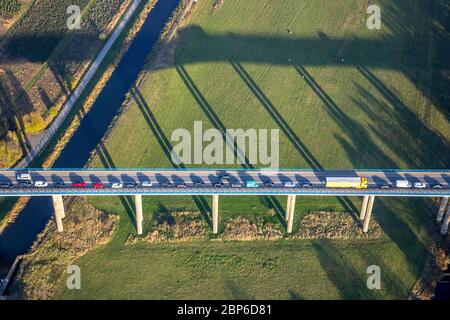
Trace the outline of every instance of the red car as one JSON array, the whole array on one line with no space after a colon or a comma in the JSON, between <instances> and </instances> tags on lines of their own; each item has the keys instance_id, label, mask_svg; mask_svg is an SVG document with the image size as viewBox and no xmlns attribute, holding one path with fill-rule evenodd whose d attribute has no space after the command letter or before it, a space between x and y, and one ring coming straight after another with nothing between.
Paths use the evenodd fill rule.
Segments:
<instances>
[{"instance_id":1,"label":"red car","mask_svg":"<svg viewBox=\"0 0 450 320\"><path fill-rule=\"evenodd\" d=\"M86 186L86 183L83 181L78 181L80 182L76 182L72 183L72 186L76 188L82 188Z\"/></svg>"},{"instance_id":2,"label":"red car","mask_svg":"<svg viewBox=\"0 0 450 320\"><path fill-rule=\"evenodd\" d=\"M97 182L93 183L94 190L95 189L102 189L104 187L102 183L100 182Z\"/></svg>"}]
</instances>

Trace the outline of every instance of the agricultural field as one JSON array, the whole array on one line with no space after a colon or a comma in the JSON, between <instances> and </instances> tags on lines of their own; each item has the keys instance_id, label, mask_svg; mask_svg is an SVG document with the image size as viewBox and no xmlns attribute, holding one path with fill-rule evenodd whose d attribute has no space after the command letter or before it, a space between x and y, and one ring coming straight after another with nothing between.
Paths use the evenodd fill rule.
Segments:
<instances>
[{"instance_id":1,"label":"agricultural field","mask_svg":"<svg viewBox=\"0 0 450 320\"><path fill-rule=\"evenodd\" d=\"M0 16L3 17L9 17L13 16L19 12L21 7L21 4L19 0L5 0L0 3Z\"/></svg>"},{"instance_id":2,"label":"agricultural field","mask_svg":"<svg viewBox=\"0 0 450 320\"><path fill-rule=\"evenodd\" d=\"M0 46L0 77L1 81L0 94L0 120L2 124L0 132L0 166L9 167L18 161L30 148L31 142L36 141L58 113L60 108L78 82L91 61L99 50L110 32L131 1L109 0L82 0L72 1L36 0L7 33ZM69 5L79 5L82 14L81 29L69 31L66 24L68 16L66 10Z\"/></svg>"},{"instance_id":3,"label":"agricultural field","mask_svg":"<svg viewBox=\"0 0 450 320\"><path fill-rule=\"evenodd\" d=\"M446 44L442 41L448 32L448 1L379 0L383 14L383 29L375 31L366 27L367 2L358 0L327 1L301 0L272 1L268 0L199 1L188 22L171 45L174 55L156 67L149 62L145 81L131 90L129 103L91 165L95 167L122 168L160 168L173 166L169 158L172 131L179 128L192 130L194 121L202 121L204 128L280 129L280 164L282 168L346 169L351 168L448 168L450 130L447 93L449 68ZM83 290L65 290L62 280L57 298L118 298L219 299L223 298L324 299L406 299L423 268L431 247L437 240L434 219L436 204L430 200L414 199L376 199L373 216L384 234L378 240L307 240L248 242L197 241L172 244L128 243L129 236L134 234L132 198L90 198L90 203L99 209L120 216L119 226L111 242L90 252L75 262L83 271ZM253 221L262 216L268 222L282 224L273 215L274 207L259 197L220 197L221 233L225 223L234 217L245 217ZM201 200L184 197L145 197L144 202L145 235L154 226L156 217L165 212L202 212L201 203L210 205L210 199ZM294 233L298 232L301 219L310 211L357 212L362 200L354 198L298 198ZM366 266L377 264L384 270L383 290L375 293L365 289ZM284 206L287 199L278 196L275 200Z\"/></svg>"}]
</instances>

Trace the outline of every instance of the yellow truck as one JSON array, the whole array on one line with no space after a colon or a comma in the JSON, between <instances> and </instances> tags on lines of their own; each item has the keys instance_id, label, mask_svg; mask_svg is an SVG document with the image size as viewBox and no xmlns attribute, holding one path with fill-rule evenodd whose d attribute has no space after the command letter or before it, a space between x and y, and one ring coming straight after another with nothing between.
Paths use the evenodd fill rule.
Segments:
<instances>
[{"instance_id":1,"label":"yellow truck","mask_svg":"<svg viewBox=\"0 0 450 320\"><path fill-rule=\"evenodd\" d=\"M368 182L367 178L361 177L327 177L326 180L326 188L348 188L363 189L367 189L368 187Z\"/></svg>"}]
</instances>

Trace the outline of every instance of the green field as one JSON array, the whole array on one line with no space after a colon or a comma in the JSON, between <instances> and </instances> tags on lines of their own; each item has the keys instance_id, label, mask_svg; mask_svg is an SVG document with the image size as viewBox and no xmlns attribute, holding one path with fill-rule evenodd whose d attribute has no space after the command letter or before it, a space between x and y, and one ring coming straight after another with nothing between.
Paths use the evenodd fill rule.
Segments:
<instances>
[{"instance_id":1,"label":"green field","mask_svg":"<svg viewBox=\"0 0 450 320\"><path fill-rule=\"evenodd\" d=\"M280 165L284 168L445 168L450 164L448 142L450 128L441 79L445 73L436 62L445 59L434 29L448 1L382 1L383 27L380 32L366 29L367 2L356 0L333 1L293 0L280 1L244 0L226 0L219 10L213 11L213 1L200 1L188 24L180 34L173 65L153 71L139 88L132 88L130 106L119 119L108 141L98 149L99 156L92 165L102 167L172 167L169 157L171 133L178 128L193 129L193 121L203 121L203 128L280 129ZM123 245L129 234L134 232L132 199L123 198L93 198L90 203L103 210L121 215L120 227L110 243L89 253L77 261L83 272L83 288L77 291L59 290L58 298L285 298L328 299L391 298L406 299L424 264L436 230L432 217L437 207L432 201L400 199L376 199L374 215L386 235L379 241L290 241L238 243L201 242L153 245L147 244ZM220 201L221 226L230 218L237 215L253 218L260 214L274 220L268 215L271 205L256 197L222 197ZM145 230L151 228L153 212L205 209L193 199L185 197L146 197L144 202ZM361 205L360 199L298 198L296 210L296 226L305 213L312 210L353 211ZM381 292L370 291L365 287L366 267L372 264L380 265L383 275ZM279 196L276 200L284 207L286 200Z\"/></svg>"}]
</instances>

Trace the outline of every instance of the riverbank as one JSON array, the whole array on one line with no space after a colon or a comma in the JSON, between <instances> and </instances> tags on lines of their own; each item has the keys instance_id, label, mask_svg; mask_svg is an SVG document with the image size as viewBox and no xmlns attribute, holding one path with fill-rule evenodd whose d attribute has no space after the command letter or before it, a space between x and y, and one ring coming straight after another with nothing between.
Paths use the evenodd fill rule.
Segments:
<instances>
[{"instance_id":1,"label":"riverbank","mask_svg":"<svg viewBox=\"0 0 450 320\"><path fill-rule=\"evenodd\" d=\"M71 111L67 116L67 120L62 122L60 126L47 146L35 160L33 164L35 167L50 168L56 160L66 145L78 128L83 117L90 109L110 78L121 59L128 49L137 33L139 32L144 22L146 17L155 4L156 0L148 0L142 2L137 10L138 15L134 17L124 30L110 50L90 82ZM19 198L9 211L9 213L5 213L3 219L0 214L0 234L14 221L28 202L29 198Z\"/></svg>"}]
</instances>

